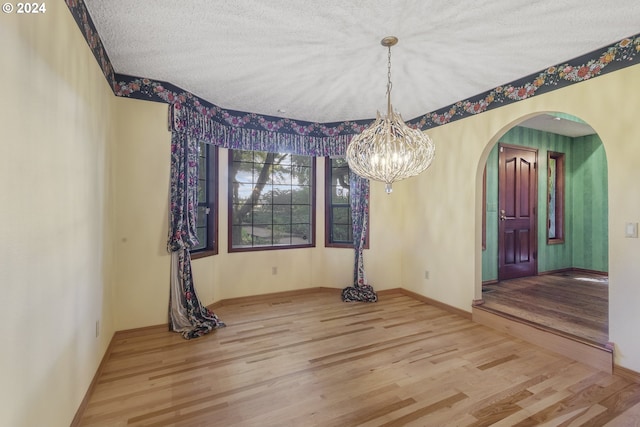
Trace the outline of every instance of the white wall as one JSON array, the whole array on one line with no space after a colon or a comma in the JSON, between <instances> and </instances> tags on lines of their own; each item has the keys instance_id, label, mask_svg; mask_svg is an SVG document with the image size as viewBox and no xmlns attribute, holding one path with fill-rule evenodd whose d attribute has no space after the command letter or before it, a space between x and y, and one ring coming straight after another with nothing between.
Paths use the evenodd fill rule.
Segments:
<instances>
[{"instance_id":1,"label":"white wall","mask_svg":"<svg viewBox=\"0 0 640 427\"><path fill-rule=\"evenodd\" d=\"M8 14L0 16L0 76L4 85L0 107L0 243L0 335L3 341L0 359L0 426L64 426L69 425L91 381L113 333L111 273L112 257L111 235L113 220L110 197L111 145L114 127L113 106L114 97L64 2L47 2L47 13L35 16ZM100 320L100 336L96 338L96 323Z\"/></svg>"},{"instance_id":2,"label":"white wall","mask_svg":"<svg viewBox=\"0 0 640 427\"><path fill-rule=\"evenodd\" d=\"M616 344L616 364L640 372L640 341L635 330L640 319L640 288L637 279L640 275L640 239L624 239L624 223L640 221L640 191L635 185L640 179L638 160L640 156L640 124L637 113L640 108L640 66L636 65L623 70L445 125L428 131L437 144L436 160L428 172L411 181L411 189L416 195L412 203L403 210L405 220L403 277L405 288L469 312L473 298L481 298L481 185L482 169L490 148L506 130L534 113L558 110L582 118L592 126L603 141L607 155L609 176L609 273L610 283L609 294L610 340ZM424 269L431 269L430 280L424 279Z\"/></svg>"}]
</instances>

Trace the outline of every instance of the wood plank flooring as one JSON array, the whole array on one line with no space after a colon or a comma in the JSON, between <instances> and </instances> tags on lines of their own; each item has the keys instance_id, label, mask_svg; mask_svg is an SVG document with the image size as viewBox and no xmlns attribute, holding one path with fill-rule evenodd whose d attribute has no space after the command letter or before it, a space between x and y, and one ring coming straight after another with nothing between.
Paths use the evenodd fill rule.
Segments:
<instances>
[{"instance_id":1,"label":"wood plank flooring","mask_svg":"<svg viewBox=\"0 0 640 427\"><path fill-rule=\"evenodd\" d=\"M338 292L320 290L293 296L276 296L226 305L215 310L228 326L201 338L186 342L177 334L158 329L115 335L112 351L82 417L81 426L341 426L604 426L640 426L640 385L622 377L610 375L503 334L400 293L384 292L377 303L341 303Z\"/></svg>"},{"instance_id":2,"label":"wood plank flooring","mask_svg":"<svg viewBox=\"0 0 640 427\"><path fill-rule=\"evenodd\" d=\"M602 346L608 344L608 281L607 276L571 271L561 273L508 280L483 287L483 298L485 307L543 326L551 330L556 330Z\"/></svg>"}]
</instances>

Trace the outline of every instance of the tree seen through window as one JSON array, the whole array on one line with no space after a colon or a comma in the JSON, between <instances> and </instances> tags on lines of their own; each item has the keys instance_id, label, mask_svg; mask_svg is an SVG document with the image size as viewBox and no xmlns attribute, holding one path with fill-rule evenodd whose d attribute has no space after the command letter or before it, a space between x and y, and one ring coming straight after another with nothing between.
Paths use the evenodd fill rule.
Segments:
<instances>
[{"instance_id":1,"label":"tree seen through window","mask_svg":"<svg viewBox=\"0 0 640 427\"><path fill-rule=\"evenodd\" d=\"M252 151L230 150L229 175L229 191L230 195L229 212L231 225L230 230L230 251L274 248L314 246L313 212L315 159L311 157L282 153L275 153Z\"/></svg>"}]
</instances>

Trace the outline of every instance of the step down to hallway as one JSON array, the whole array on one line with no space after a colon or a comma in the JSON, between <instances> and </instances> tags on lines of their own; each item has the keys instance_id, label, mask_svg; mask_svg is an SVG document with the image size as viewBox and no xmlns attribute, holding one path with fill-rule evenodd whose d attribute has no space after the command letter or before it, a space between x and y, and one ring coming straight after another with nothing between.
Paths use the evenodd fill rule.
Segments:
<instances>
[{"instance_id":1,"label":"step down to hallway","mask_svg":"<svg viewBox=\"0 0 640 427\"><path fill-rule=\"evenodd\" d=\"M539 325L532 322L503 313L481 305L472 307L472 318L474 322L490 327L562 355L600 370L611 374L613 370L613 352L610 346L602 345L568 334Z\"/></svg>"}]
</instances>

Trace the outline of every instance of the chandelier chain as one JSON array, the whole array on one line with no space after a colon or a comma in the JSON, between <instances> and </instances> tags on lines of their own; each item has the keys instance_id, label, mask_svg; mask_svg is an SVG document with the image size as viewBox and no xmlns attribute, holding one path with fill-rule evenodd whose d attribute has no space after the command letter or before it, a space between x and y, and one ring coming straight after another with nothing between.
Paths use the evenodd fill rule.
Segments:
<instances>
[{"instance_id":1,"label":"chandelier chain","mask_svg":"<svg viewBox=\"0 0 640 427\"><path fill-rule=\"evenodd\" d=\"M387 113L390 114L391 112L391 99L390 99L392 87L391 76L391 46L388 46L388 58L387 89Z\"/></svg>"}]
</instances>

